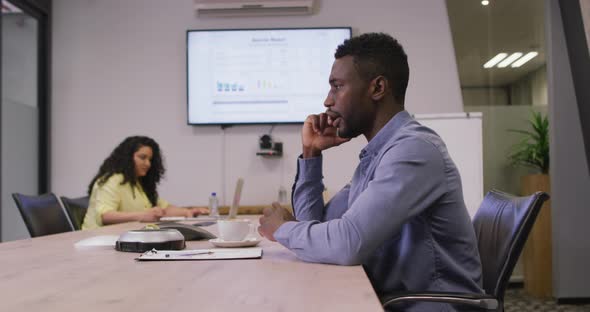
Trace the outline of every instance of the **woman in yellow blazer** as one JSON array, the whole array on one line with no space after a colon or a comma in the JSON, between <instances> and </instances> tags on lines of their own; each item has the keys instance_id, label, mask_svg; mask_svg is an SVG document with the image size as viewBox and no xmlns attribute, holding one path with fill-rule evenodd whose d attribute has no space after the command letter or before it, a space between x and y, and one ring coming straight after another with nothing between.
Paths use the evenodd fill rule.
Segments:
<instances>
[{"instance_id":1,"label":"woman in yellow blazer","mask_svg":"<svg viewBox=\"0 0 590 312\"><path fill-rule=\"evenodd\" d=\"M89 185L88 192L90 196L89 207L81 229L92 229L105 225L133 221L155 221L164 216L195 216L202 213L208 213L208 209L200 207L184 208L173 206L158 196L157 186L165 171L159 146L153 139L143 136L133 136L127 138L115 148L109 157L103 162L98 172Z\"/></svg>"}]
</instances>

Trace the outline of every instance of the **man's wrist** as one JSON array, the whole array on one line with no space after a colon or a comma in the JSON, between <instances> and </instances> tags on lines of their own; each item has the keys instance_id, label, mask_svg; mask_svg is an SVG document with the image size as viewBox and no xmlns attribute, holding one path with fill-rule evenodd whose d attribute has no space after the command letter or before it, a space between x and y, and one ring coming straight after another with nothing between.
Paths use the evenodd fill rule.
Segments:
<instances>
[{"instance_id":1,"label":"man's wrist","mask_svg":"<svg viewBox=\"0 0 590 312\"><path fill-rule=\"evenodd\" d=\"M309 147L307 147L303 146L303 149L302 156L305 160L305 158L310 158L317 157L321 156L322 152L321 150L316 149Z\"/></svg>"},{"instance_id":2,"label":"man's wrist","mask_svg":"<svg viewBox=\"0 0 590 312\"><path fill-rule=\"evenodd\" d=\"M291 241L291 237L292 231L298 224L298 222L292 221L288 221L284 223L275 231L274 236L275 240L281 244L282 245L288 248L293 248L292 243L296 242L296 239L295 241Z\"/></svg>"}]
</instances>

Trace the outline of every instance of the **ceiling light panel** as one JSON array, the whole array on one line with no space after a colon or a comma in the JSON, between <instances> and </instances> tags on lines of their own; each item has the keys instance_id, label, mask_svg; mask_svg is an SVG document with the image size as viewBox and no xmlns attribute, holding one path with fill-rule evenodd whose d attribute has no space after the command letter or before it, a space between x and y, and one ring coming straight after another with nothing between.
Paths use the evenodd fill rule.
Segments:
<instances>
[{"instance_id":1,"label":"ceiling light panel","mask_svg":"<svg viewBox=\"0 0 590 312\"><path fill-rule=\"evenodd\" d=\"M505 53L499 53L483 65L484 68L490 68L494 67L497 63L503 60L509 54Z\"/></svg>"},{"instance_id":2,"label":"ceiling light panel","mask_svg":"<svg viewBox=\"0 0 590 312\"><path fill-rule=\"evenodd\" d=\"M519 58L524 54L520 52L515 52L506 58L498 64L498 68L504 68L508 66Z\"/></svg>"},{"instance_id":3,"label":"ceiling light panel","mask_svg":"<svg viewBox=\"0 0 590 312\"><path fill-rule=\"evenodd\" d=\"M529 61L538 55L538 52L533 51L526 54L524 56L512 63L511 67L516 68L521 66Z\"/></svg>"}]
</instances>

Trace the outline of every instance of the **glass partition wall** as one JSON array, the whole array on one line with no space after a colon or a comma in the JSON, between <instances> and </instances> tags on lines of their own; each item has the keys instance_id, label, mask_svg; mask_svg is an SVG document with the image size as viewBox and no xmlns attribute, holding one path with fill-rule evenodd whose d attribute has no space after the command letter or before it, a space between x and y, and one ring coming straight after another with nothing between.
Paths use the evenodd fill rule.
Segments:
<instances>
[{"instance_id":1,"label":"glass partition wall","mask_svg":"<svg viewBox=\"0 0 590 312\"><path fill-rule=\"evenodd\" d=\"M537 173L536 169L512 164L510 156L518 150L518 144L524 140L526 136L517 131L531 131L529 120L536 111L546 117L548 112L548 101L545 41L545 20L544 1L534 0L446 0L456 57L465 112L483 112L483 140L484 194L493 188L514 194L527 193L525 180L533 173ZM545 269L535 273L530 273L541 267L536 262L539 256L530 254L531 250L527 242L524 256L515 269L511 280L515 282L524 281L526 292L544 297L551 295L551 247L543 245L538 248L550 251L544 255L546 262L542 264ZM531 237L538 231L546 241L551 241L550 215L545 206L536 221L537 224L548 222L549 226L540 230L536 224ZM542 292L531 288L537 285L543 285ZM543 282L530 279L543 278Z\"/></svg>"},{"instance_id":2,"label":"glass partition wall","mask_svg":"<svg viewBox=\"0 0 590 312\"><path fill-rule=\"evenodd\" d=\"M536 0L483 0L446 0L454 44L465 112L475 111L484 113L483 125L484 159L484 193L493 188L498 188L514 194L520 194L520 177L532 171L525 168L512 166L508 157L514 145L519 142L521 136L508 129L524 129L532 111L539 111L546 115L547 111L547 81L545 55L544 2Z\"/></svg>"},{"instance_id":3,"label":"glass partition wall","mask_svg":"<svg viewBox=\"0 0 590 312\"><path fill-rule=\"evenodd\" d=\"M48 106L47 77L47 15L32 1L12 1L2 0L1 29L1 110L0 147L1 155L0 168L1 176L0 187L1 191L0 214L0 240L5 241L29 237L28 232L11 196L15 192L33 195L47 192L47 110Z\"/></svg>"}]
</instances>

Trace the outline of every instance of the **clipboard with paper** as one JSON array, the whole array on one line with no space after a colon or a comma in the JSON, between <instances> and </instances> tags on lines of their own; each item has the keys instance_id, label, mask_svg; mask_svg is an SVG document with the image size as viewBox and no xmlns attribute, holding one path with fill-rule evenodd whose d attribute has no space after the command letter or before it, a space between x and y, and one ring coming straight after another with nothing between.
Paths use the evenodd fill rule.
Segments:
<instances>
[{"instance_id":1,"label":"clipboard with paper","mask_svg":"<svg viewBox=\"0 0 590 312\"><path fill-rule=\"evenodd\" d=\"M159 250L153 249L145 252L135 259L138 261L162 261L211 260L247 259L260 259L262 256L262 248L258 247L259 248L221 248L205 249L183 250Z\"/></svg>"}]
</instances>

